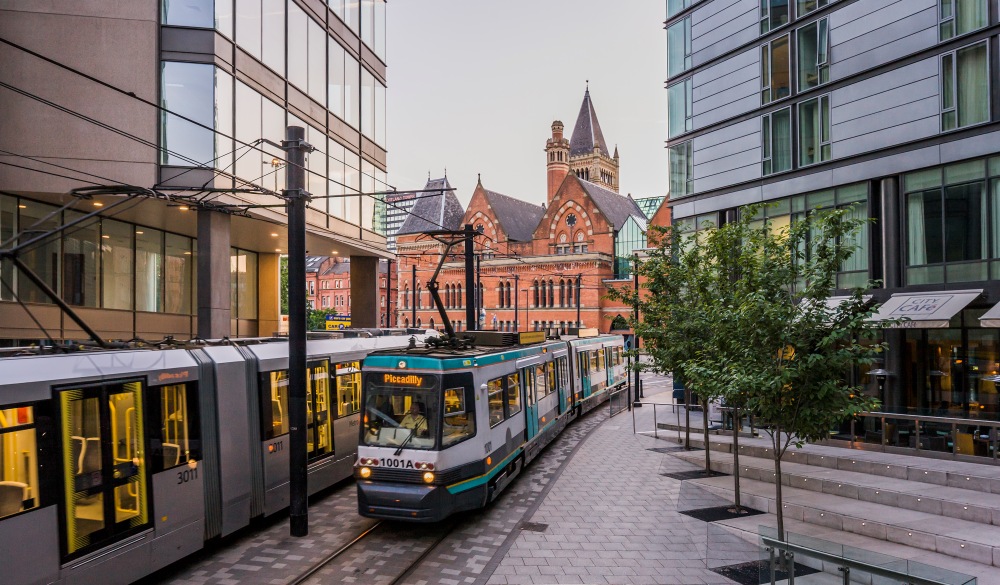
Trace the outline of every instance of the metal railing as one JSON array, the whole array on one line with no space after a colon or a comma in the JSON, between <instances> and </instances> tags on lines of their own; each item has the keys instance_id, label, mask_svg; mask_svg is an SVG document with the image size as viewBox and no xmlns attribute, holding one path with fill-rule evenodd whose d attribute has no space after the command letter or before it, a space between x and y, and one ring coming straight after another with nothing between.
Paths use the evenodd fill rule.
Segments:
<instances>
[{"instance_id":1,"label":"metal railing","mask_svg":"<svg viewBox=\"0 0 1000 585\"><path fill-rule=\"evenodd\" d=\"M955 457L962 456L975 457L980 460L1000 463L1000 421L995 421L883 412L860 413L850 421L850 441L853 448L857 443L868 444L874 443L889 447L951 454Z\"/></svg>"},{"instance_id":2,"label":"metal railing","mask_svg":"<svg viewBox=\"0 0 1000 585\"><path fill-rule=\"evenodd\" d=\"M971 576L882 554L872 553L826 541L787 533L789 537L795 536L805 543L795 543L779 540L775 537L761 534L761 544L768 556L769 583L776 585L781 571L785 573L788 585L795 585L795 557L817 560L824 566L836 567L841 576L843 585L849 585L852 580L851 572L864 573L894 582L915 585L976 585L977 579ZM874 580L861 579L862 583Z\"/></svg>"}]
</instances>

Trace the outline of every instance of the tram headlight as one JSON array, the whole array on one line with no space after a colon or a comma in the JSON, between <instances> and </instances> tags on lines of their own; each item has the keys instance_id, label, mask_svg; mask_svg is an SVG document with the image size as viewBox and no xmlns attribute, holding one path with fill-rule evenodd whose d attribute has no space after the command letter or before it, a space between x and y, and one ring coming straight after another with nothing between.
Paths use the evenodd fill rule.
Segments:
<instances>
[{"instance_id":1,"label":"tram headlight","mask_svg":"<svg viewBox=\"0 0 1000 585\"><path fill-rule=\"evenodd\" d=\"M361 478L366 479L370 477L372 472L370 468L368 467L361 467L359 470L359 474Z\"/></svg>"},{"instance_id":2,"label":"tram headlight","mask_svg":"<svg viewBox=\"0 0 1000 585\"><path fill-rule=\"evenodd\" d=\"M433 472L428 471L423 474L423 478L424 482L429 484L434 482L435 476Z\"/></svg>"}]
</instances>

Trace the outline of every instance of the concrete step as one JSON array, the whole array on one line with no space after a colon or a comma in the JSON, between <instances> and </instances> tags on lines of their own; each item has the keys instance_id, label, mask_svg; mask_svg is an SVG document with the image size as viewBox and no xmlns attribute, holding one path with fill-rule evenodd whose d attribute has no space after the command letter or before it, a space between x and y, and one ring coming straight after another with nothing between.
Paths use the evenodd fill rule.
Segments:
<instances>
[{"instance_id":1,"label":"concrete step","mask_svg":"<svg viewBox=\"0 0 1000 585\"><path fill-rule=\"evenodd\" d=\"M783 510L786 518L893 542L983 564L1000 566L1000 527L910 510L787 486L783 490ZM744 503L751 507L773 513L777 511L774 484L755 480L741 479L741 492ZM732 499L734 479L730 476L692 480L713 494Z\"/></svg>"},{"instance_id":2,"label":"concrete step","mask_svg":"<svg viewBox=\"0 0 1000 585\"><path fill-rule=\"evenodd\" d=\"M994 465L987 459L981 463L944 459L928 458L888 452L860 450L826 445L808 444L801 448L790 447L786 452L783 462L801 462L810 465L845 471L857 472L891 478L966 489L982 493L1000 494L1000 465ZM773 448L769 438L740 438L741 455L770 459ZM732 437L720 435L709 438L712 451L732 452ZM703 448L703 441L700 434L696 437L692 432L692 446Z\"/></svg>"},{"instance_id":3,"label":"concrete step","mask_svg":"<svg viewBox=\"0 0 1000 585\"><path fill-rule=\"evenodd\" d=\"M984 493L958 487L951 487L918 481L889 478L853 471L848 471L794 462L782 462L783 485L911 510L925 512L985 524L1000 526L1000 494ZM774 460L749 456L745 452L740 456L741 478L774 483ZM719 452L713 457L712 466L714 470L729 474L733 474L733 458L731 454ZM703 452L683 452L675 455L697 465L703 465Z\"/></svg>"},{"instance_id":4,"label":"concrete step","mask_svg":"<svg viewBox=\"0 0 1000 585\"><path fill-rule=\"evenodd\" d=\"M922 569L915 564L976 577L978 585L1000 585L1000 569L994 567L888 541L832 528L821 527L785 517L785 532L801 535L846 547L844 553L877 565L887 560L882 555L905 561L912 571ZM714 523L751 542L759 542L761 527L776 529L776 516L769 514L719 521ZM824 565L816 561L797 558L797 562L822 570L824 575L838 575L837 566ZM852 571L851 582L868 584L872 582L870 575ZM938 573L938 578L945 582L961 582L952 575ZM829 547L819 544L816 548L831 552ZM886 582L876 578L875 583ZM803 582L797 576L796 583ZM796 542L802 542L797 538L792 538ZM836 581L842 583L842 577ZM900 563L893 563L894 568Z\"/></svg>"}]
</instances>

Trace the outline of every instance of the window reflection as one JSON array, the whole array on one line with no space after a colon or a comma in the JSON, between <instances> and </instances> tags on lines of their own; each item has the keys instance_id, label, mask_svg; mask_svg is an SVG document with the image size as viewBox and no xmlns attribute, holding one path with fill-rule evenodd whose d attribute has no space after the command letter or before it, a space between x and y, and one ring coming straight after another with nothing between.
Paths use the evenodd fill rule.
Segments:
<instances>
[{"instance_id":1,"label":"window reflection","mask_svg":"<svg viewBox=\"0 0 1000 585\"><path fill-rule=\"evenodd\" d=\"M29 249L21 255L20 259L36 276L52 289L59 290L60 259L58 238L50 238L44 243ZM19 230L40 230L45 231L53 229L60 224L60 215L55 207L21 199L19 205ZM18 296L22 301L51 303L51 299L27 278L22 276L18 281ZM49 216L55 212L55 216Z\"/></svg>"},{"instance_id":2,"label":"window reflection","mask_svg":"<svg viewBox=\"0 0 1000 585\"><path fill-rule=\"evenodd\" d=\"M132 239L134 231L146 231L134 229L132 225L105 218L102 222L101 257L102 261L103 298L104 308L131 310L132 306L133 274L133 243Z\"/></svg>"},{"instance_id":3,"label":"window reflection","mask_svg":"<svg viewBox=\"0 0 1000 585\"><path fill-rule=\"evenodd\" d=\"M205 28L212 28L214 24L213 0L162 0L162 23L168 25ZM219 4L226 4L220 0Z\"/></svg>"},{"instance_id":4,"label":"window reflection","mask_svg":"<svg viewBox=\"0 0 1000 585\"><path fill-rule=\"evenodd\" d=\"M215 66L208 64L168 62L162 62L162 106L174 113L164 115L161 160L162 164L183 166L211 161L214 157L214 134L209 128L213 128L215 115L214 108ZM198 124L182 119L179 115L194 120Z\"/></svg>"},{"instance_id":5,"label":"window reflection","mask_svg":"<svg viewBox=\"0 0 1000 585\"><path fill-rule=\"evenodd\" d=\"M283 75L285 71L285 34L284 25L286 0L263 0L261 8L262 17L261 21L262 27L261 35L262 39L262 53L259 57L266 65L279 74ZM290 6L294 6L294 2L289 2Z\"/></svg>"},{"instance_id":6,"label":"window reflection","mask_svg":"<svg viewBox=\"0 0 1000 585\"><path fill-rule=\"evenodd\" d=\"M136 231L136 257L135 261L136 281L136 310L154 312L163 310L163 301L161 285L163 281L163 232L149 228Z\"/></svg>"},{"instance_id":7,"label":"window reflection","mask_svg":"<svg viewBox=\"0 0 1000 585\"><path fill-rule=\"evenodd\" d=\"M63 241L63 299L71 305L97 307L99 299L99 282L98 275L100 228L99 219L92 218L67 231ZM77 220L85 214L73 211L66 211L65 222Z\"/></svg>"}]
</instances>

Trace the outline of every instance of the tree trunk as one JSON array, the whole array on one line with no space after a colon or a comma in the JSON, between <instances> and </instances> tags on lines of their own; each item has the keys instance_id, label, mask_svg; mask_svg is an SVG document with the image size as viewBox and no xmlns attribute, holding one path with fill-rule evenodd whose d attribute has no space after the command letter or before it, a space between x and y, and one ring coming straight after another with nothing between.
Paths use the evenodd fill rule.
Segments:
<instances>
[{"instance_id":1,"label":"tree trunk","mask_svg":"<svg viewBox=\"0 0 1000 585\"><path fill-rule=\"evenodd\" d=\"M703 416L703 430L705 454L705 469L706 475L711 475L711 463L709 435L708 404L707 398L702 400Z\"/></svg>"},{"instance_id":2,"label":"tree trunk","mask_svg":"<svg viewBox=\"0 0 1000 585\"><path fill-rule=\"evenodd\" d=\"M782 488L781 459L781 452L779 448L775 448L773 452L775 468L775 472L777 529L777 537L779 541L784 541L783 509ZM776 443L780 444L780 429L776 428L775 431Z\"/></svg>"},{"instance_id":3,"label":"tree trunk","mask_svg":"<svg viewBox=\"0 0 1000 585\"><path fill-rule=\"evenodd\" d=\"M691 450L690 437L690 415L691 391L687 384L684 385L685 399L685 450Z\"/></svg>"},{"instance_id":4,"label":"tree trunk","mask_svg":"<svg viewBox=\"0 0 1000 585\"><path fill-rule=\"evenodd\" d=\"M739 437L741 422L739 409L734 407L733 412L733 466L734 488L734 496L735 514L742 514L741 502L740 483L739 448Z\"/></svg>"}]
</instances>

